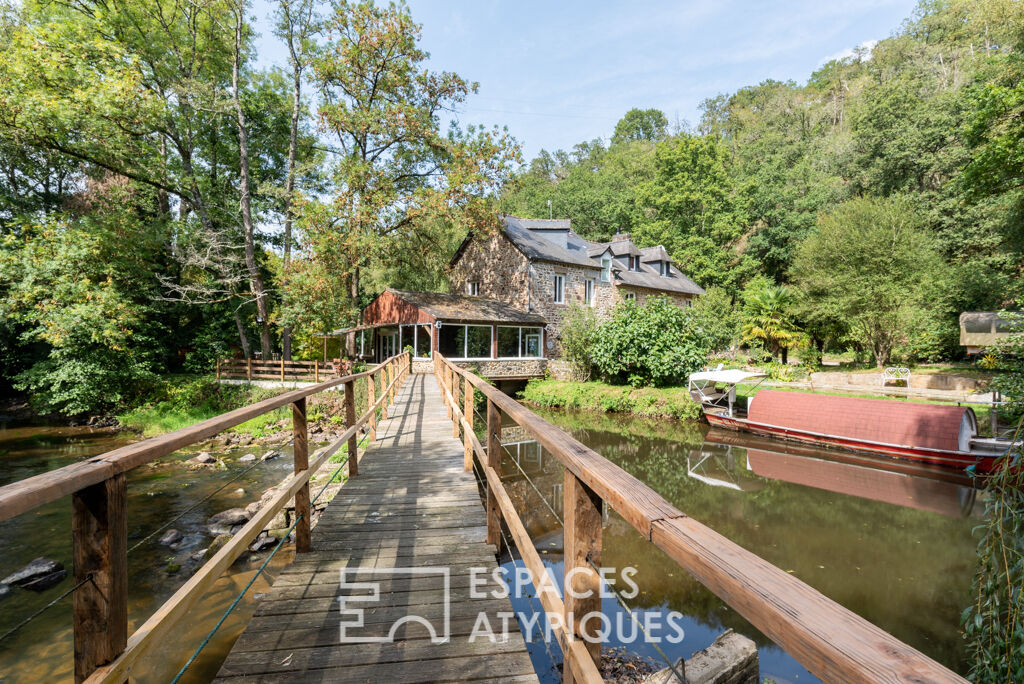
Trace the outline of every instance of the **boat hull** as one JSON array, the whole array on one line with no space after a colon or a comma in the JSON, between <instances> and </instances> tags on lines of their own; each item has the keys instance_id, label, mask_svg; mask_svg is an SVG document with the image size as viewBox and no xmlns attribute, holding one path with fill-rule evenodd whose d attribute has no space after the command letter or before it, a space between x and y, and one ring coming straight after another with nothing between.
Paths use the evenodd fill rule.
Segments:
<instances>
[{"instance_id":1,"label":"boat hull","mask_svg":"<svg viewBox=\"0 0 1024 684\"><path fill-rule=\"evenodd\" d=\"M955 451L873 442L840 436L809 432L795 429L755 422L750 420L706 410L705 417L712 426L802 443L835 448L861 453L881 455L962 470L975 465L975 471L982 473L992 472L998 456L961 451Z\"/></svg>"}]
</instances>

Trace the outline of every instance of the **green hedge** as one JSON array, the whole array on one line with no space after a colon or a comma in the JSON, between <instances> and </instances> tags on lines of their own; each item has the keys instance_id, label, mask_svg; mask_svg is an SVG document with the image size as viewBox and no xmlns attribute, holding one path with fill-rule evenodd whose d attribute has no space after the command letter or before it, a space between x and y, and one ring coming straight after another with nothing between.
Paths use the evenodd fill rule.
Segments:
<instances>
[{"instance_id":1,"label":"green hedge","mask_svg":"<svg viewBox=\"0 0 1024 684\"><path fill-rule=\"evenodd\" d=\"M697 419L700 415L700 406L690 398L688 391L685 387L659 388L634 388L593 381L584 383L552 380L531 380L521 394L522 401L546 407L597 410L607 412L620 412L651 417L667 416L682 419Z\"/></svg>"}]
</instances>

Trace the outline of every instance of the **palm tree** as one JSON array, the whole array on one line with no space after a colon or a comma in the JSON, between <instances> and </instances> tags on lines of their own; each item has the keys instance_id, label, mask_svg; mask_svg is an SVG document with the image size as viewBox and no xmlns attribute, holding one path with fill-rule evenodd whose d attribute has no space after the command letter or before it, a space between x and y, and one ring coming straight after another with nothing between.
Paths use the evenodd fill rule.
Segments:
<instances>
[{"instance_id":1,"label":"palm tree","mask_svg":"<svg viewBox=\"0 0 1024 684\"><path fill-rule=\"evenodd\" d=\"M788 349L800 339L800 332L790 315L794 301L792 294L787 286L770 284L744 293L744 313L745 321L742 327L743 339L748 342L761 342L773 357L779 356L782 363L788 363Z\"/></svg>"}]
</instances>

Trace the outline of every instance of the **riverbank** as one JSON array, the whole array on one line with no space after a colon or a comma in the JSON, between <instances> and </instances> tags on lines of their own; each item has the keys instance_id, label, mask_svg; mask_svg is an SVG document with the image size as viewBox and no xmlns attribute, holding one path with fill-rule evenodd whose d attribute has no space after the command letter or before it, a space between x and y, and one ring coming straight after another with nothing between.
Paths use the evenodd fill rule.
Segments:
<instances>
[{"instance_id":1,"label":"riverbank","mask_svg":"<svg viewBox=\"0 0 1024 684\"><path fill-rule=\"evenodd\" d=\"M520 395L522 400L535 405L552 408L584 409L618 413L628 413L643 417L670 417L683 420L700 418L700 406L692 400L686 387L652 388L635 388L627 386L612 385L598 381L581 382L554 380L531 380Z\"/></svg>"},{"instance_id":2,"label":"riverbank","mask_svg":"<svg viewBox=\"0 0 1024 684\"><path fill-rule=\"evenodd\" d=\"M698 420L701 414L700 405L691 399L687 387L646 388L612 385L598 381L579 382L554 380L531 380L519 396L524 402L538 406L550 408L578 409L611 413L623 413L648 418L661 418L668 417L684 420ZM880 399L892 401L912 401L921 403L948 404L948 401L888 396L872 393L816 391L813 393ZM980 435L991 436L990 418L991 407L983 404L970 404L978 419ZM737 387L737 397L746 398L767 387L761 386L741 385ZM789 387L774 382L771 388L786 391L809 391L803 387Z\"/></svg>"}]
</instances>

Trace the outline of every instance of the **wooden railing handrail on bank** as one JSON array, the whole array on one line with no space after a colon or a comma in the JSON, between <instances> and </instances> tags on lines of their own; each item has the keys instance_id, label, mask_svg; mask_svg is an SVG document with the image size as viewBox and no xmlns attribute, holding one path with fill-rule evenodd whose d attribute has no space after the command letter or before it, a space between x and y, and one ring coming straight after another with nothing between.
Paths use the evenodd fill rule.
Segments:
<instances>
[{"instance_id":1,"label":"wooden railing handrail on bank","mask_svg":"<svg viewBox=\"0 0 1024 684\"><path fill-rule=\"evenodd\" d=\"M359 429L369 423L369 439L374 441L378 409L384 418L411 366L408 353L402 353L371 369L282 394L175 431L135 443L80 462L0 487L0 521L4 521L71 494L74 578L77 589L73 594L75 682L126 682L133 665L148 647L159 641L249 545L292 498L296 499L295 552L310 550L310 479L343 445L348 444L348 475L358 476L357 438ZM212 437L227 429L289 404L292 408L294 472L279 485L275 497L264 506L168 600L129 637L127 633L127 558L126 471ZM342 385L345 389L345 432L309 462L305 398ZM367 408L357 419L355 412L355 381L364 378L368 380ZM380 398L375 398L377 376L381 376Z\"/></svg>"},{"instance_id":2,"label":"wooden railing handrail on bank","mask_svg":"<svg viewBox=\"0 0 1024 684\"><path fill-rule=\"evenodd\" d=\"M564 572L573 574L576 593L599 588L600 577L590 564L600 567L602 502L607 502L633 527L816 676L827 682L966 683L965 679L827 597L805 583L736 544L676 508L653 489L475 375L459 367L435 352L435 370L456 434L461 426L466 449L466 469L472 468L471 454L475 454L487 481L488 540L497 545L503 519L524 562L535 578L543 576L543 563L500 480L502 412L511 418L564 465L563 514ZM600 656L600 645L587 644L581 639L580 619L590 612L600 610L600 597L579 600L567 592L564 604L556 592L537 587L545 612L564 615L567 629L556 633L567 664L565 681L601 682L595 666ZM482 392L487 400L486 450L473 432L473 393Z\"/></svg>"}]
</instances>

